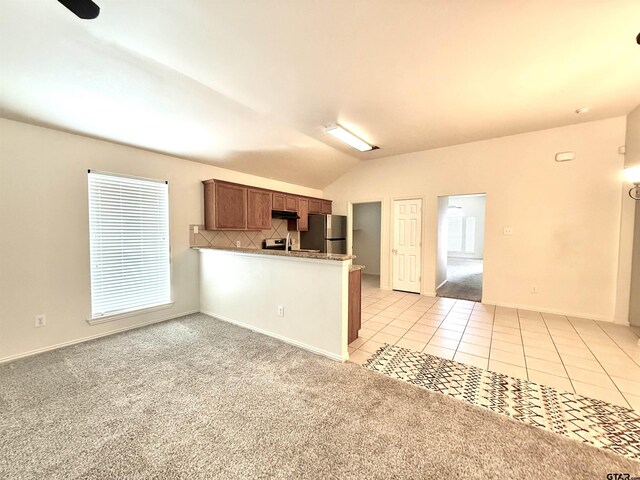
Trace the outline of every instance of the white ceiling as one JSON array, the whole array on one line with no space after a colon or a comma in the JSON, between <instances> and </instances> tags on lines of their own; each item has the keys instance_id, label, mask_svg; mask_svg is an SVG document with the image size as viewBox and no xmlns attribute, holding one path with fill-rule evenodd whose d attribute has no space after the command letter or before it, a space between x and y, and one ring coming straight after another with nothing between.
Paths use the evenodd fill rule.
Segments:
<instances>
[{"instance_id":1,"label":"white ceiling","mask_svg":"<svg viewBox=\"0 0 640 480\"><path fill-rule=\"evenodd\" d=\"M96 0L102 10L97 20L81 21L55 0L1 0L0 5L0 115L317 188L325 186L363 160L626 114L640 103L640 47L634 40L640 29L640 0L622 0L242 0ZM363 154L344 146L323 132L323 126L337 121L382 149ZM574 109L592 105L592 112L578 116Z\"/></svg>"}]
</instances>

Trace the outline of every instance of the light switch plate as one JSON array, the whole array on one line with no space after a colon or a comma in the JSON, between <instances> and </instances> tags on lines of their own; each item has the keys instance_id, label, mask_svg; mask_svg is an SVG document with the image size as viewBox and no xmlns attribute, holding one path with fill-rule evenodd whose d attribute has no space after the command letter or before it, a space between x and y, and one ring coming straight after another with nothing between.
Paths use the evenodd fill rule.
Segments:
<instances>
[{"instance_id":1,"label":"light switch plate","mask_svg":"<svg viewBox=\"0 0 640 480\"><path fill-rule=\"evenodd\" d=\"M556 154L555 158L556 162L560 162L571 161L575 159L575 152L561 152L557 154Z\"/></svg>"},{"instance_id":2,"label":"light switch plate","mask_svg":"<svg viewBox=\"0 0 640 480\"><path fill-rule=\"evenodd\" d=\"M193 232L194 234L198 234L199 233L199 229L198 225L194 225L193 228Z\"/></svg>"}]
</instances>

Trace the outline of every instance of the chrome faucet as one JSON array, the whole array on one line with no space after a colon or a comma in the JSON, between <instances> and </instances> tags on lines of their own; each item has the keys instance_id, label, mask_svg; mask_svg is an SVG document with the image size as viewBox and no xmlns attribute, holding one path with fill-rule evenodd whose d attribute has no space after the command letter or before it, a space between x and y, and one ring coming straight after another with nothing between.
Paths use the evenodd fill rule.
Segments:
<instances>
[{"instance_id":1,"label":"chrome faucet","mask_svg":"<svg viewBox=\"0 0 640 480\"><path fill-rule=\"evenodd\" d=\"M291 248L290 239L290 232L288 232L287 235L285 245L285 250L286 252L290 252Z\"/></svg>"}]
</instances>

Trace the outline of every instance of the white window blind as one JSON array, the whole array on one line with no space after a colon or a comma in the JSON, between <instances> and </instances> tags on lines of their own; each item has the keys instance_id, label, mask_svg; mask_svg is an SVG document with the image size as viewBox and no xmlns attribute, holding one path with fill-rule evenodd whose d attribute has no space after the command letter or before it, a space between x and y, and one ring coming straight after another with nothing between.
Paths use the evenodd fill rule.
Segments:
<instances>
[{"instance_id":1,"label":"white window blind","mask_svg":"<svg viewBox=\"0 0 640 480\"><path fill-rule=\"evenodd\" d=\"M95 318L163 305L171 302L169 228L168 213L168 186L166 182L120 176L90 171L88 176L90 241L92 318Z\"/></svg>"}]
</instances>

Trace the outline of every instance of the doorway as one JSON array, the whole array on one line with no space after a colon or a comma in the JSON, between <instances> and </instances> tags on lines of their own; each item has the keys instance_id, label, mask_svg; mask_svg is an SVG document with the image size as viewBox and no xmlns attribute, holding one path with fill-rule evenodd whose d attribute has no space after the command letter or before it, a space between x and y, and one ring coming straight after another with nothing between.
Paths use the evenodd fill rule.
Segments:
<instances>
[{"instance_id":1,"label":"doorway","mask_svg":"<svg viewBox=\"0 0 640 480\"><path fill-rule=\"evenodd\" d=\"M420 294L421 266L422 222L422 199L409 199L407 200L393 200L393 248L392 252L393 262L392 289Z\"/></svg>"},{"instance_id":2,"label":"doorway","mask_svg":"<svg viewBox=\"0 0 640 480\"><path fill-rule=\"evenodd\" d=\"M441 197L438 200L438 243L436 269L436 296L481 302L482 298L482 290L484 263L484 241L486 202L486 194L472 194Z\"/></svg>"},{"instance_id":3,"label":"doorway","mask_svg":"<svg viewBox=\"0 0 640 480\"><path fill-rule=\"evenodd\" d=\"M370 202L353 204L352 239L352 252L356 257L355 263L365 267L362 273L362 281L363 289L375 288L376 289L380 288L381 243L382 207L382 203L378 201L376 202Z\"/></svg>"}]
</instances>

